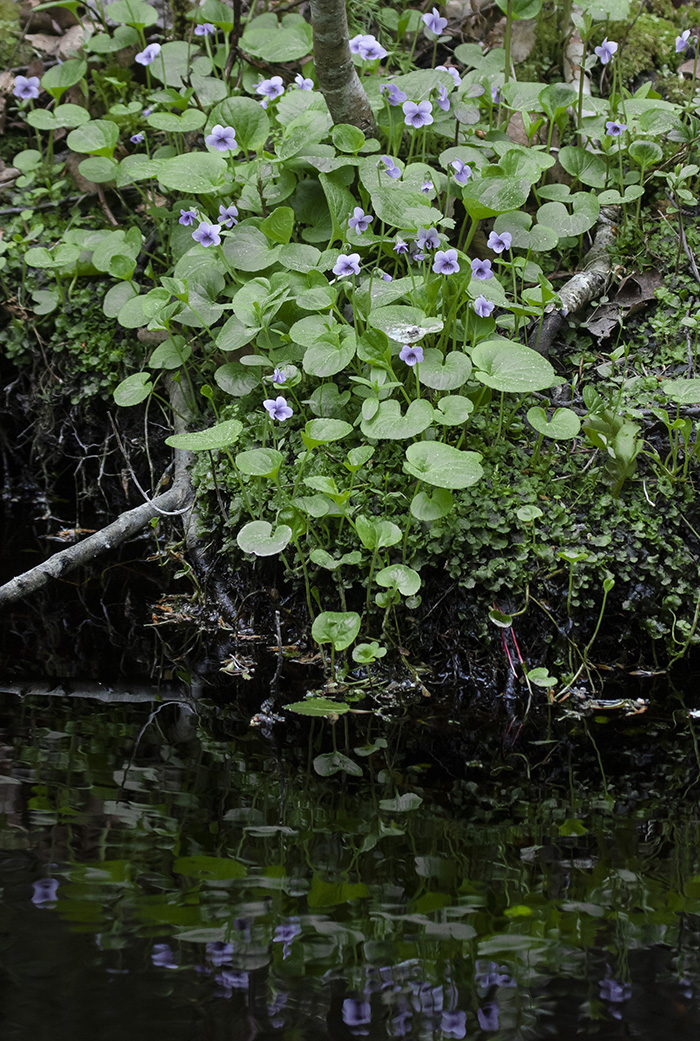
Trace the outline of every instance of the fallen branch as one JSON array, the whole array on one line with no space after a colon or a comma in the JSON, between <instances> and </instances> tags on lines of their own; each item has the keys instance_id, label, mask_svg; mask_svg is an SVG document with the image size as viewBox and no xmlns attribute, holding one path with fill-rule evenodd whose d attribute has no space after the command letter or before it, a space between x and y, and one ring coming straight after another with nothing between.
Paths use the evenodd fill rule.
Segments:
<instances>
[{"instance_id":1,"label":"fallen branch","mask_svg":"<svg viewBox=\"0 0 700 1041\"><path fill-rule=\"evenodd\" d=\"M193 514L193 494L188 468L193 456L188 452L175 449L174 458L175 477L170 488L139 506L123 513L111 524L80 542L54 554L49 559L0 586L0 608L19 600L47 584L51 578L62 578L80 566L92 563L97 557L119 545L140 532L156 517L179 515L183 517L188 548L196 536L196 520ZM171 380L169 388L176 432L184 432L185 426L183 418L187 411L181 389L178 384Z\"/></svg>"}]
</instances>

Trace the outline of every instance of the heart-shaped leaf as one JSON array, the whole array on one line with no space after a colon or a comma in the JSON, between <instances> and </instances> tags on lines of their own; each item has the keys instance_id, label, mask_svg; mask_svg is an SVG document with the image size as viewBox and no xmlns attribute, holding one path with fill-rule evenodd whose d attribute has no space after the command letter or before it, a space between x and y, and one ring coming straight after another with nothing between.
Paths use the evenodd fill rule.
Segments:
<instances>
[{"instance_id":1,"label":"heart-shaped leaf","mask_svg":"<svg viewBox=\"0 0 700 1041\"><path fill-rule=\"evenodd\" d=\"M166 439L166 444L177 449L192 451L211 451L226 448L237 440L243 428L243 424L235 419L220 422L204 430L200 431L172 435Z\"/></svg>"},{"instance_id":2,"label":"heart-shaped leaf","mask_svg":"<svg viewBox=\"0 0 700 1041\"><path fill-rule=\"evenodd\" d=\"M430 523L443 517L450 513L454 504L452 493L449 489L437 488L431 494L425 491L419 491L412 500L410 508L411 513L416 519Z\"/></svg>"},{"instance_id":3,"label":"heart-shaped leaf","mask_svg":"<svg viewBox=\"0 0 700 1041\"><path fill-rule=\"evenodd\" d=\"M238 533L236 538L239 546L243 552L249 553L259 556L270 556L278 554L285 549L292 537L292 531L289 526L281 524L273 531L271 523L264 521L252 521L245 525Z\"/></svg>"},{"instance_id":4,"label":"heart-shaped leaf","mask_svg":"<svg viewBox=\"0 0 700 1041\"><path fill-rule=\"evenodd\" d=\"M139 372L126 377L114 390L114 400L118 406L129 407L138 404L147 398L153 389L153 385L149 374L145 372Z\"/></svg>"},{"instance_id":5,"label":"heart-shaped leaf","mask_svg":"<svg viewBox=\"0 0 700 1041\"><path fill-rule=\"evenodd\" d=\"M364 436L379 440L386 439L399 440L412 438L421 433L431 425L433 417L433 407L424 399L415 400L410 403L405 414L401 414L400 402L394 398L380 402L377 411L371 419L363 419L361 426Z\"/></svg>"},{"instance_id":6,"label":"heart-shaped leaf","mask_svg":"<svg viewBox=\"0 0 700 1041\"><path fill-rule=\"evenodd\" d=\"M556 440L568 440L577 436L581 427L580 418L569 408L558 408L548 421L544 409L537 405L529 409L527 413L527 419L531 426L539 433Z\"/></svg>"},{"instance_id":7,"label":"heart-shaped leaf","mask_svg":"<svg viewBox=\"0 0 700 1041\"><path fill-rule=\"evenodd\" d=\"M442 443L424 441L411 444L406 451L404 470L428 484L444 489L459 489L469 487L477 482L484 475L480 464L481 454L473 451L462 451Z\"/></svg>"},{"instance_id":8,"label":"heart-shaped leaf","mask_svg":"<svg viewBox=\"0 0 700 1041\"><path fill-rule=\"evenodd\" d=\"M319 644L330 643L336 651L342 651L352 644L359 633L361 621L360 616L357 612L352 611L348 612L321 612L314 620L312 627L312 637Z\"/></svg>"},{"instance_id":9,"label":"heart-shaped leaf","mask_svg":"<svg viewBox=\"0 0 700 1041\"><path fill-rule=\"evenodd\" d=\"M420 382L429 388L442 391L458 389L468 380L472 370L472 365L468 356L460 351L454 351L444 356L441 351L434 348L429 348L424 350L424 357L418 368Z\"/></svg>"},{"instance_id":10,"label":"heart-shaped leaf","mask_svg":"<svg viewBox=\"0 0 700 1041\"><path fill-rule=\"evenodd\" d=\"M238 453L236 457L236 466L241 473L251 476L274 478L283 462L283 458L280 452L271 448L260 448Z\"/></svg>"},{"instance_id":11,"label":"heart-shaped leaf","mask_svg":"<svg viewBox=\"0 0 700 1041\"><path fill-rule=\"evenodd\" d=\"M380 570L375 576L377 583L384 588L397 590L404 596L414 596L421 587L421 579L419 573L404 564L394 564Z\"/></svg>"},{"instance_id":12,"label":"heart-shaped leaf","mask_svg":"<svg viewBox=\"0 0 700 1041\"><path fill-rule=\"evenodd\" d=\"M489 340L477 345L472 352L472 360L475 367L474 375L481 382L498 391L523 393L547 389L555 383L556 377L551 364L537 352L515 341L503 340Z\"/></svg>"}]
</instances>

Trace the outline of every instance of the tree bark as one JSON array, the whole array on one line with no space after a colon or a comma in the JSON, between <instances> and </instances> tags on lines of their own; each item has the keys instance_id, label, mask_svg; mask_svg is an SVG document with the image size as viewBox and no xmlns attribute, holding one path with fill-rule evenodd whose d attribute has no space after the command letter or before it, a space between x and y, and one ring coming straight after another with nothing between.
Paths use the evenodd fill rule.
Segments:
<instances>
[{"instance_id":1,"label":"tree bark","mask_svg":"<svg viewBox=\"0 0 700 1041\"><path fill-rule=\"evenodd\" d=\"M345 4L345 0L310 0L311 19L313 28L315 65L319 85L335 124L344 123L356 126L368 136L373 136L376 130L375 120L366 94L355 69L349 47L349 37Z\"/></svg>"}]
</instances>

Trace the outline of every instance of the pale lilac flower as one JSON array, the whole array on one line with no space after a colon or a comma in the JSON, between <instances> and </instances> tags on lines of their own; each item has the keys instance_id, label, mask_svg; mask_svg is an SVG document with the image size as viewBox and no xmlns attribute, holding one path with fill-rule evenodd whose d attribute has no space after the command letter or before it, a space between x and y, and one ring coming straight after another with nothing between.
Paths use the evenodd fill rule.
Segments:
<instances>
[{"instance_id":1,"label":"pale lilac flower","mask_svg":"<svg viewBox=\"0 0 700 1041\"><path fill-rule=\"evenodd\" d=\"M472 174L471 167L459 159L454 159L449 163L455 172L455 180L459 183L465 185Z\"/></svg>"},{"instance_id":2,"label":"pale lilac flower","mask_svg":"<svg viewBox=\"0 0 700 1041\"><path fill-rule=\"evenodd\" d=\"M17 75L14 80L13 95L21 99L34 99L38 97L40 90L40 82L39 77L33 76L28 78L22 75Z\"/></svg>"},{"instance_id":3,"label":"pale lilac flower","mask_svg":"<svg viewBox=\"0 0 700 1041\"><path fill-rule=\"evenodd\" d=\"M405 116L405 125L414 127L416 129L433 123L432 108L432 104L425 100L418 103L411 101L407 101L401 106Z\"/></svg>"},{"instance_id":4,"label":"pale lilac flower","mask_svg":"<svg viewBox=\"0 0 700 1041\"><path fill-rule=\"evenodd\" d=\"M354 274L356 275L360 273L359 261L360 257L358 253L353 253L348 255L344 254L340 254L337 261L332 270L336 276L344 276Z\"/></svg>"},{"instance_id":5,"label":"pale lilac flower","mask_svg":"<svg viewBox=\"0 0 700 1041\"><path fill-rule=\"evenodd\" d=\"M360 50L360 44L365 38L364 34L359 34L349 40L349 49L352 54L359 54Z\"/></svg>"},{"instance_id":6,"label":"pale lilac flower","mask_svg":"<svg viewBox=\"0 0 700 1041\"><path fill-rule=\"evenodd\" d=\"M606 134L614 138L621 136L622 133L627 130L627 125L623 123L615 121L606 121Z\"/></svg>"},{"instance_id":7,"label":"pale lilac flower","mask_svg":"<svg viewBox=\"0 0 700 1041\"><path fill-rule=\"evenodd\" d=\"M453 79L456 87L459 87L461 84L461 77L457 69L451 66L449 67L442 65L438 65L440 66L435 67L435 71L445 71L449 73Z\"/></svg>"},{"instance_id":8,"label":"pale lilac flower","mask_svg":"<svg viewBox=\"0 0 700 1041\"><path fill-rule=\"evenodd\" d=\"M155 943L153 947L151 959L154 966L170 969L175 969L179 967L171 948L167 943Z\"/></svg>"},{"instance_id":9,"label":"pale lilac flower","mask_svg":"<svg viewBox=\"0 0 700 1041\"><path fill-rule=\"evenodd\" d=\"M510 250L512 242L512 234L505 232L499 234L492 230L486 244L494 252L499 254L505 251Z\"/></svg>"},{"instance_id":10,"label":"pale lilac flower","mask_svg":"<svg viewBox=\"0 0 700 1041\"><path fill-rule=\"evenodd\" d=\"M410 262L414 263L421 262L426 259L426 255L414 241L409 254L409 258Z\"/></svg>"},{"instance_id":11,"label":"pale lilac flower","mask_svg":"<svg viewBox=\"0 0 700 1041\"><path fill-rule=\"evenodd\" d=\"M594 49L595 54L599 57L601 64L605 65L610 62L610 61L618 49L618 45L616 42L610 41L606 37L600 46Z\"/></svg>"},{"instance_id":12,"label":"pale lilac flower","mask_svg":"<svg viewBox=\"0 0 700 1041\"><path fill-rule=\"evenodd\" d=\"M427 179L421 186L421 192L424 194L428 194L434 189L434 185L431 180Z\"/></svg>"},{"instance_id":13,"label":"pale lilac flower","mask_svg":"<svg viewBox=\"0 0 700 1041\"><path fill-rule=\"evenodd\" d=\"M432 269L434 273L448 275L461 271L458 261L458 254L456 249L450 248L445 251L439 250L436 252Z\"/></svg>"},{"instance_id":14,"label":"pale lilac flower","mask_svg":"<svg viewBox=\"0 0 700 1041\"><path fill-rule=\"evenodd\" d=\"M374 219L372 216L365 214L361 207L354 207L353 214L348 221L348 226L356 231L357 234L362 234L367 230L370 224Z\"/></svg>"},{"instance_id":15,"label":"pale lilac flower","mask_svg":"<svg viewBox=\"0 0 700 1041\"><path fill-rule=\"evenodd\" d=\"M401 170L395 163L393 158L385 155L386 156L381 156L381 161L385 166L386 168L384 172L392 179L398 179L401 175Z\"/></svg>"},{"instance_id":16,"label":"pale lilac flower","mask_svg":"<svg viewBox=\"0 0 700 1041\"><path fill-rule=\"evenodd\" d=\"M141 52L137 53L134 60L138 63L144 66L150 65L155 59L161 51L161 45L157 43L151 43Z\"/></svg>"},{"instance_id":17,"label":"pale lilac flower","mask_svg":"<svg viewBox=\"0 0 700 1041\"><path fill-rule=\"evenodd\" d=\"M216 27L211 23L204 23L195 26L194 31L194 36L205 36L213 34L216 32Z\"/></svg>"},{"instance_id":18,"label":"pale lilac flower","mask_svg":"<svg viewBox=\"0 0 700 1041\"><path fill-rule=\"evenodd\" d=\"M270 98L266 97L265 97L259 101L259 104L261 108L266 109L268 108Z\"/></svg>"},{"instance_id":19,"label":"pale lilac flower","mask_svg":"<svg viewBox=\"0 0 700 1041\"><path fill-rule=\"evenodd\" d=\"M491 86L491 99L494 104L500 104L501 98L501 94L499 86Z\"/></svg>"},{"instance_id":20,"label":"pale lilac flower","mask_svg":"<svg viewBox=\"0 0 700 1041\"><path fill-rule=\"evenodd\" d=\"M440 16L437 8L433 7L432 12L422 15L422 20L428 30L438 36L443 32L447 25L447 19Z\"/></svg>"},{"instance_id":21,"label":"pale lilac flower","mask_svg":"<svg viewBox=\"0 0 700 1041\"><path fill-rule=\"evenodd\" d=\"M288 405L286 400L283 396L279 396L275 399L267 399L262 403L272 419L282 422L291 417L294 411Z\"/></svg>"},{"instance_id":22,"label":"pale lilac flower","mask_svg":"<svg viewBox=\"0 0 700 1041\"><path fill-rule=\"evenodd\" d=\"M449 111L450 107L450 101L448 97L448 93L446 87L441 83L438 88L437 101L437 105L445 112Z\"/></svg>"},{"instance_id":23,"label":"pale lilac flower","mask_svg":"<svg viewBox=\"0 0 700 1041\"><path fill-rule=\"evenodd\" d=\"M280 384L284 383L286 379L286 375L284 369L280 369L279 367L276 367L273 372L272 377L272 381L276 384Z\"/></svg>"},{"instance_id":24,"label":"pale lilac flower","mask_svg":"<svg viewBox=\"0 0 700 1041\"><path fill-rule=\"evenodd\" d=\"M213 941L206 944L206 954L208 959L214 967L220 967L226 964L230 964L234 953L234 948L232 944L221 941Z\"/></svg>"},{"instance_id":25,"label":"pale lilac flower","mask_svg":"<svg viewBox=\"0 0 700 1041\"><path fill-rule=\"evenodd\" d=\"M180 217L178 221L179 224L185 226L192 226L197 219L197 211L195 210L180 209Z\"/></svg>"},{"instance_id":26,"label":"pale lilac flower","mask_svg":"<svg viewBox=\"0 0 700 1041\"><path fill-rule=\"evenodd\" d=\"M399 358L408 366L412 367L423 362L424 357L423 348L419 345L404 344L399 354Z\"/></svg>"},{"instance_id":27,"label":"pale lilac flower","mask_svg":"<svg viewBox=\"0 0 700 1041\"><path fill-rule=\"evenodd\" d=\"M482 295L479 295L473 303L473 308L475 312L479 317L484 318L489 317L494 310L495 304L487 299Z\"/></svg>"},{"instance_id":28,"label":"pale lilac flower","mask_svg":"<svg viewBox=\"0 0 700 1041\"><path fill-rule=\"evenodd\" d=\"M31 900L34 905L40 907L49 904L53 904L58 901L57 893L59 886L59 881L53 878L42 878L32 883L33 894Z\"/></svg>"},{"instance_id":29,"label":"pale lilac flower","mask_svg":"<svg viewBox=\"0 0 700 1041\"><path fill-rule=\"evenodd\" d=\"M403 254L407 253L409 248L407 243L401 238L397 237L393 250L395 252L398 254Z\"/></svg>"},{"instance_id":30,"label":"pale lilac flower","mask_svg":"<svg viewBox=\"0 0 700 1041\"><path fill-rule=\"evenodd\" d=\"M146 118L151 114L152 114L153 110L151 107L147 107L149 108L144 108L142 112L142 115Z\"/></svg>"},{"instance_id":31,"label":"pale lilac flower","mask_svg":"<svg viewBox=\"0 0 700 1041\"><path fill-rule=\"evenodd\" d=\"M192 234L192 238L204 247L208 247L212 245L220 245L221 241L219 233L221 225L217 224L210 224L206 222L201 222L196 230Z\"/></svg>"},{"instance_id":32,"label":"pale lilac flower","mask_svg":"<svg viewBox=\"0 0 700 1041\"><path fill-rule=\"evenodd\" d=\"M141 132L131 135L130 139L131 143L135 144L139 144L143 142L145 138L145 134Z\"/></svg>"},{"instance_id":33,"label":"pale lilac flower","mask_svg":"<svg viewBox=\"0 0 700 1041\"><path fill-rule=\"evenodd\" d=\"M417 231L416 242L421 249L436 249L440 246L440 241L436 228L422 228Z\"/></svg>"},{"instance_id":34,"label":"pale lilac flower","mask_svg":"<svg viewBox=\"0 0 700 1041\"><path fill-rule=\"evenodd\" d=\"M280 76L274 76L266 80L261 81L255 88L256 93L263 95L269 100L276 98L282 95L285 89L283 81Z\"/></svg>"},{"instance_id":35,"label":"pale lilac flower","mask_svg":"<svg viewBox=\"0 0 700 1041\"><path fill-rule=\"evenodd\" d=\"M362 60L371 61L381 59L387 56L387 50L371 35L365 35L360 42L358 53Z\"/></svg>"},{"instance_id":36,"label":"pale lilac flower","mask_svg":"<svg viewBox=\"0 0 700 1041\"><path fill-rule=\"evenodd\" d=\"M308 91L312 91L314 88L313 80L309 78L305 78L300 72L294 78L295 85L301 90Z\"/></svg>"},{"instance_id":37,"label":"pale lilac flower","mask_svg":"<svg viewBox=\"0 0 700 1041\"><path fill-rule=\"evenodd\" d=\"M686 49L689 40L690 34L690 29L685 29L681 35L676 38L675 45L675 49L676 53L679 53Z\"/></svg>"},{"instance_id":38,"label":"pale lilac flower","mask_svg":"<svg viewBox=\"0 0 700 1041\"><path fill-rule=\"evenodd\" d=\"M235 136L235 132L234 128L229 126L225 127L220 124L213 126L211 133L205 139L205 143L208 147L212 147L221 152L237 150L238 146Z\"/></svg>"},{"instance_id":39,"label":"pale lilac flower","mask_svg":"<svg viewBox=\"0 0 700 1041\"><path fill-rule=\"evenodd\" d=\"M239 214L237 207L233 204L230 204L227 208L220 204L218 217L219 223L229 228L238 224L237 218Z\"/></svg>"},{"instance_id":40,"label":"pale lilac flower","mask_svg":"<svg viewBox=\"0 0 700 1041\"><path fill-rule=\"evenodd\" d=\"M472 277L479 280L487 280L493 278L493 273L491 269L491 262L488 258L484 260L476 259L471 260Z\"/></svg>"},{"instance_id":41,"label":"pale lilac flower","mask_svg":"<svg viewBox=\"0 0 700 1041\"><path fill-rule=\"evenodd\" d=\"M386 282L390 282L393 281L393 277L390 273L385 272L381 269L377 269L377 273L381 276L382 280Z\"/></svg>"},{"instance_id":42,"label":"pale lilac flower","mask_svg":"<svg viewBox=\"0 0 700 1041\"><path fill-rule=\"evenodd\" d=\"M388 96L387 99L390 105L395 107L402 104L407 100L407 96L405 92L401 90L394 84L389 83L387 84L381 84L379 89L381 94L382 93L386 92Z\"/></svg>"}]
</instances>

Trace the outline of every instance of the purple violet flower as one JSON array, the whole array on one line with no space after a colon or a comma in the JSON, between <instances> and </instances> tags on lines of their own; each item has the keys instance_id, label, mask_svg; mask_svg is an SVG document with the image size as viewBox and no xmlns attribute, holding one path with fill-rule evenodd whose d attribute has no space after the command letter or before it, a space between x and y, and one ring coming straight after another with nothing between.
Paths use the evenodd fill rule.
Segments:
<instances>
[{"instance_id":1,"label":"purple violet flower","mask_svg":"<svg viewBox=\"0 0 700 1041\"><path fill-rule=\"evenodd\" d=\"M217 224L210 224L206 222L201 222L196 230L192 234L192 238L204 247L208 247L212 245L220 245L221 241L219 233L221 225Z\"/></svg>"},{"instance_id":2,"label":"purple violet flower","mask_svg":"<svg viewBox=\"0 0 700 1041\"><path fill-rule=\"evenodd\" d=\"M218 219L220 224L230 228L238 224L237 218L239 214L237 207L233 204L230 204L227 208L220 204Z\"/></svg>"},{"instance_id":3,"label":"purple violet flower","mask_svg":"<svg viewBox=\"0 0 700 1041\"><path fill-rule=\"evenodd\" d=\"M471 260L472 277L479 280L487 280L492 278L493 276L491 261L487 259L482 260L478 259Z\"/></svg>"},{"instance_id":4,"label":"purple violet flower","mask_svg":"<svg viewBox=\"0 0 700 1041\"><path fill-rule=\"evenodd\" d=\"M415 263L424 261L426 259L426 255L418 246L414 241L414 243L409 254L409 258L410 262Z\"/></svg>"},{"instance_id":5,"label":"purple violet flower","mask_svg":"<svg viewBox=\"0 0 700 1041\"><path fill-rule=\"evenodd\" d=\"M407 243L401 237L397 237L395 244L393 248L393 251L400 255L408 252L409 248Z\"/></svg>"},{"instance_id":6,"label":"purple violet flower","mask_svg":"<svg viewBox=\"0 0 700 1041\"><path fill-rule=\"evenodd\" d=\"M427 179L427 180L423 182L420 189L423 194L428 194L434 190L434 185L431 180Z\"/></svg>"},{"instance_id":7,"label":"purple violet flower","mask_svg":"<svg viewBox=\"0 0 700 1041\"><path fill-rule=\"evenodd\" d=\"M272 377L272 382L276 384L280 384L284 383L286 379L286 375L284 369L280 369L279 367L276 367L273 372Z\"/></svg>"},{"instance_id":8,"label":"purple violet flower","mask_svg":"<svg viewBox=\"0 0 700 1041\"><path fill-rule=\"evenodd\" d=\"M606 65L612 59L618 48L618 44L616 42L610 41L606 37L600 46L594 49L595 54L599 57L601 64Z\"/></svg>"},{"instance_id":9,"label":"purple violet flower","mask_svg":"<svg viewBox=\"0 0 700 1041\"><path fill-rule=\"evenodd\" d=\"M448 275L460 272L460 267L458 261L458 254L456 249L451 248L444 251L438 250L435 254L432 271L438 274Z\"/></svg>"},{"instance_id":10,"label":"purple violet flower","mask_svg":"<svg viewBox=\"0 0 700 1041\"><path fill-rule=\"evenodd\" d=\"M282 422L291 417L294 411L288 405L286 400L283 396L279 396L275 399L267 399L262 403L272 419Z\"/></svg>"},{"instance_id":11,"label":"purple violet flower","mask_svg":"<svg viewBox=\"0 0 700 1041\"><path fill-rule=\"evenodd\" d=\"M361 42L366 38L363 34L358 34L349 40L349 49L352 54L359 54Z\"/></svg>"},{"instance_id":12,"label":"purple violet flower","mask_svg":"<svg viewBox=\"0 0 700 1041\"><path fill-rule=\"evenodd\" d=\"M372 35L365 35L362 39L359 46L358 53L362 60L367 61L372 61L385 58L388 52Z\"/></svg>"},{"instance_id":13,"label":"purple violet flower","mask_svg":"<svg viewBox=\"0 0 700 1041\"><path fill-rule=\"evenodd\" d=\"M143 142L145 138L145 134L142 132L140 132L135 134L130 137L130 142L134 144L139 144Z\"/></svg>"},{"instance_id":14,"label":"purple violet flower","mask_svg":"<svg viewBox=\"0 0 700 1041\"><path fill-rule=\"evenodd\" d=\"M450 165L455 172L455 180L459 183L465 185L472 174L471 167L459 159L455 159L450 162Z\"/></svg>"},{"instance_id":15,"label":"purple violet flower","mask_svg":"<svg viewBox=\"0 0 700 1041\"><path fill-rule=\"evenodd\" d=\"M393 179L398 179L401 175L401 170L395 163L392 157L384 155L385 156L381 156L381 162L386 166L385 172L387 176Z\"/></svg>"},{"instance_id":16,"label":"purple violet flower","mask_svg":"<svg viewBox=\"0 0 700 1041\"><path fill-rule=\"evenodd\" d=\"M431 13L422 14L422 20L428 30L438 36L443 32L447 25L447 19L440 16L437 8L433 7Z\"/></svg>"},{"instance_id":17,"label":"purple violet flower","mask_svg":"<svg viewBox=\"0 0 700 1041\"><path fill-rule=\"evenodd\" d=\"M418 103L411 101L407 101L401 106L405 116L405 125L418 129L433 123L432 108L432 104L425 100Z\"/></svg>"},{"instance_id":18,"label":"purple violet flower","mask_svg":"<svg viewBox=\"0 0 700 1041\"><path fill-rule=\"evenodd\" d=\"M179 224L187 227L192 226L197 219L197 211L195 210L180 209L180 217L178 221Z\"/></svg>"},{"instance_id":19,"label":"purple violet flower","mask_svg":"<svg viewBox=\"0 0 700 1041\"><path fill-rule=\"evenodd\" d=\"M40 907L49 904L54 904L58 899L57 894L59 887L59 880L52 878L42 878L32 883L33 895L31 901L35 906Z\"/></svg>"},{"instance_id":20,"label":"purple violet flower","mask_svg":"<svg viewBox=\"0 0 700 1041\"><path fill-rule=\"evenodd\" d=\"M256 93L263 95L269 100L276 98L282 95L285 89L283 81L280 76L274 76L266 80L261 81L255 88Z\"/></svg>"},{"instance_id":21,"label":"purple violet flower","mask_svg":"<svg viewBox=\"0 0 700 1041\"><path fill-rule=\"evenodd\" d=\"M411 367L423 362L424 357L423 348L419 345L404 344L400 350L399 357L407 366Z\"/></svg>"},{"instance_id":22,"label":"purple violet flower","mask_svg":"<svg viewBox=\"0 0 700 1041\"><path fill-rule=\"evenodd\" d=\"M390 105L394 107L402 104L407 100L407 96L405 92L399 89L396 85L389 83L380 84L380 93L386 92L388 96L387 99Z\"/></svg>"},{"instance_id":23,"label":"purple violet flower","mask_svg":"<svg viewBox=\"0 0 700 1041\"><path fill-rule=\"evenodd\" d=\"M511 249L512 235L506 232L499 234L491 230L487 243L488 248L498 254Z\"/></svg>"},{"instance_id":24,"label":"purple violet flower","mask_svg":"<svg viewBox=\"0 0 700 1041\"><path fill-rule=\"evenodd\" d=\"M203 23L195 26L194 31L194 35L200 37L214 34L216 31L216 27L211 23Z\"/></svg>"},{"instance_id":25,"label":"purple violet flower","mask_svg":"<svg viewBox=\"0 0 700 1041\"><path fill-rule=\"evenodd\" d=\"M352 215L348 221L348 226L356 231L357 234L362 234L367 230L370 224L374 219L372 216L365 214L361 207L355 207Z\"/></svg>"},{"instance_id":26,"label":"purple violet flower","mask_svg":"<svg viewBox=\"0 0 700 1041\"><path fill-rule=\"evenodd\" d=\"M441 243L436 228L419 228L416 237L416 242L421 250L429 249L437 249Z\"/></svg>"},{"instance_id":27,"label":"purple violet flower","mask_svg":"<svg viewBox=\"0 0 700 1041\"><path fill-rule=\"evenodd\" d=\"M388 282L393 281L393 276L379 268L378 267L377 272L381 277L383 281Z\"/></svg>"},{"instance_id":28,"label":"purple violet flower","mask_svg":"<svg viewBox=\"0 0 700 1041\"><path fill-rule=\"evenodd\" d=\"M152 114L153 110L151 107L143 108L142 115L146 118L151 114Z\"/></svg>"},{"instance_id":29,"label":"purple violet flower","mask_svg":"<svg viewBox=\"0 0 700 1041\"><path fill-rule=\"evenodd\" d=\"M137 53L134 60L138 63L144 66L150 65L155 59L161 51L161 45L157 43L151 43L141 52Z\"/></svg>"},{"instance_id":30,"label":"purple violet flower","mask_svg":"<svg viewBox=\"0 0 700 1041\"><path fill-rule=\"evenodd\" d=\"M453 79L456 87L459 87L461 84L461 77L457 69L451 66L449 67L442 65L438 65L440 66L435 67L435 71L445 71L449 73Z\"/></svg>"},{"instance_id":31,"label":"purple violet flower","mask_svg":"<svg viewBox=\"0 0 700 1041\"><path fill-rule=\"evenodd\" d=\"M212 147L221 152L228 151L234 151L238 149L234 128L229 126L225 127L220 124L213 126L211 133L205 139L205 143L208 147Z\"/></svg>"},{"instance_id":32,"label":"purple violet flower","mask_svg":"<svg viewBox=\"0 0 700 1041\"><path fill-rule=\"evenodd\" d=\"M675 50L677 54L685 50L688 44L689 39L690 35L690 29L686 29L680 36L676 37L675 44Z\"/></svg>"},{"instance_id":33,"label":"purple violet flower","mask_svg":"<svg viewBox=\"0 0 700 1041\"><path fill-rule=\"evenodd\" d=\"M494 104L500 104L501 96L500 87L496 86L491 86L491 99Z\"/></svg>"},{"instance_id":34,"label":"purple violet flower","mask_svg":"<svg viewBox=\"0 0 700 1041\"><path fill-rule=\"evenodd\" d=\"M313 80L309 78L305 78L300 72L295 76L294 81L295 85L301 90L308 91L312 91L314 88Z\"/></svg>"},{"instance_id":35,"label":"purple violet flower","mask_svg":"<svg viewBox=\"0 0 700 1041\"><path fill-rule=\"evenodd\" d=\"M473 309L478 316L482 318L486 318L490 316L495 307L494 303L486 299L483 295L479 295L473 303Z\"/></svg>"},{"instance_id":36,"label":"purple violet flower","mask_svg":"<svg viewBox=\"0 0 700 1041\"><path fill-rule=\"evenodd\" d=\"M348 255L340 253L336 263L332 269L333 273L339 277L354 274L356 275L360 273L359 261L361 256L357 253L353 253Z\"/></svg>"},{"instance_id":37,"label":"purple violet flower","mask_svg":"<svg viewBox=\"0 0 700 1041\"><path fill-rule=\"evenodd\" d=\"M437 101L437 105L445 112L449 111L450 107L450 102L448 95L447 88L441 83L438 88Z\"/></svg>"},{"instance_id":38,"label":"purple violet flower","mask_svg":"<svg viewBox=\"0 0 700 1041\"><path fill-rule=\"evenodd\" d=\"M17 75L14 80L13 95L24 100L37 98L40 91L40 80L37 76L27 77L21 75Z\"/></svg>"},{"instance_id":39,"label":"purple violet flower","mask_svg":"<svg viewBox=\"0 0 700 1041\"><path fill-rule=\"evenodd\" d=\"M623 123L615 121L606 121L606 134L614 138L621 136L622 133L627 130L627 125Z\"/></svg>"}]
</instances>

